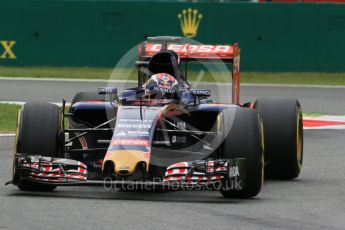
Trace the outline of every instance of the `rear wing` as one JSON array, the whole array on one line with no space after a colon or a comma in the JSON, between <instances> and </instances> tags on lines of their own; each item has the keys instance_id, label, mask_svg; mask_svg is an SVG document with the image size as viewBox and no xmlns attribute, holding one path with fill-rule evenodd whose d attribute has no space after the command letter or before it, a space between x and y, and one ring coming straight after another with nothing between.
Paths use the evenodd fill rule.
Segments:
<instances>
[{"instance_id":1,"label":"rear wing","mask_svg":"<svg viewBox=\"0 0 345 230\"><path fill-rule=\"evenodd\" d=\"M217 61L232 64L232 104L239 104L240 92L240 50L238 42L233 45L209 45L179 44L182 38L178 37L174 37L164 36L162 37L149 37L147 42L144 42L139 45L139 49L138 56L139 63L147 61L156 53L162 50L170 50L175 51L178 55L181 61L187 62L191 61L204 62L210 61L214 62Z\"/></svg>"},{"instance_id":2,"label":"rear wing","mask_svg":"<svg viewBox=\"0 0 345 230\"><path fill-rule=\"evenodd\" d=\"M181 60L188 61L217 60L221 60L224 62L231 62L234 57L234 46L228 45L203 45L181 44L168 44L166 49L174 51L178 54ZM162 49L162 44L152 43L144 43L143 51L142 55L143 59L151 57Z\"/></svg>"}]
</instances>

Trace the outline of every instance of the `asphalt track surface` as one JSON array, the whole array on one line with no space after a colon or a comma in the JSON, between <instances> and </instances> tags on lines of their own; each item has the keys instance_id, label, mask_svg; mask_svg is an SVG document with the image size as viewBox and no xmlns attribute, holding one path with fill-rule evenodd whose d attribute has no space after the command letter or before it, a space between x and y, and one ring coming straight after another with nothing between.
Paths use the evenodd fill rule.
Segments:
<instances>
[{"instance_id":1,"label":"asphalt track surface","mask_svg":"<svg viewBox=\"0 0 345 230\"><path fill-rule=\"evenodd\" d=\"M264 86L242 85L241 90L241 102L255 101L256 98L271 97L280 97L295 98L299 99L304 112L316 112L328 114L341 115L345 115L345 88L326 88L304 87L274 86L268 85ZM69 102L71 101L76 92L83 91L96 91L98 87L107 86L107 83L98 81L90 82L64 81L56 81L50 80L46 81L16 80L5 80L0 78L0 101L38 101L61 102L63 97ZM230 95L229 85L219 84L220 85L208 84L200 84L196 87L201 88L211 89L214 99L218 100L226 95ZM135 83L126 84L122 83L112 83L109 85L118 87L120 92L123 88L135 87Z\"/></svg>"},{"instance_id":2,"label":"asphalt track surface","mask_svg":"<svg viewBox=\"0 0 345 230\"><path fill-rule=\"evenodd\" d=\"M12 185L4 186L4 183L10 179L13 145L13 137L0 137L0 229L133 229L312 229L345 229L345 130L305 130L304 163L302 173L298 179L290 181L266 181L263 189L257 197L247 200L225 199L218 193L214 191L185 191L162 193L147 193L108 191L101 187L60 187L54 192L33 193L20 191ZM277 89L273 87L255 87L251 86L243 89L244 97L251 98L255 92L260 96L271 96L275 92L281 96L287 95L304 96L300 98L305 111L312 112L326 112L332 114L344 114L344 89L331 89L295 88L285 87ZM24 95L29 100L42 98L47 100L48 82L43 83L47 88L29 83L24 87L17 83L18 89L8 90L8 97L4 99L3 81L0 81L0 100L23 100ZM68 83L65 89L61 89L65 84L55 82L51 88L49 101L54 101L65 93L70 98L74 90L89 89L99 86L94 83L79 86ZM319 106L320 102L327 102L327 105ZM19 98L12 98L15 94Z\"/></svg>"},{"instance_id":3,"label":"asphalt track surface","mask_svg":"<svg viewBox=\"0 0 345 230\"><path fill-rule=\"evenodd\" d=\"M164 193L144 193L112 191L107 191L101 187L60 187L54 192L47 192L37 193L20 191L12 185L4 186L5 182L10 179L12 156L13 137L0 138L0 229L122 229L257 229L345 229L345 179L345 153L344 130L307 130L305 134L305 150L303 171L298 179L291 181L266 181L263 189L256 198L245 200L225 199L216 191L183 191Z\"/></svg>"}]
</instances>

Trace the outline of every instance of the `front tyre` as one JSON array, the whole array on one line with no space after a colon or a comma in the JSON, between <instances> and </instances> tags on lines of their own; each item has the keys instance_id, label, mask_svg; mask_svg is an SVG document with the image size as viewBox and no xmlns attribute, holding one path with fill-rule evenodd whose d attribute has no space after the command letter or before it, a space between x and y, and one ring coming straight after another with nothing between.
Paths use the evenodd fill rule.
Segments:
<instances>
[{"instance_id":1,"label":"front tyre","mask_svg":"<svg viewBox=\"0 0 345 230\"><path fill-rule=\"evenodd\" d=\"M231 116L227 110L223 111L223 123L225 134L225 139L221 149L221 159L245 158L246 169L244 182L245 186L242 190L238 190L235 188L228 188L229 180L224 181L223 186L220 191L223 196L227 198L250 198L256 196L260 191L262 187L264 178L264 169L263 132L260 118L256 111L244 108L237 108L234 119L229 119ZM232 120L232 122L228 121Z\"/></svg>"},{"instance_id":2,"label":"front tyre","mask_svg":"<svg viewBox=\"0 0 345 230\"><path fill-rule=\"evenodd\" d=\"M49 157L60 157L63 152L63 146L59 140L59 135L61 135L62 129L62 119L61 112L58 106L49 103L33 102L25 104L19 112L18 115L16 133L16 139L14 149L14 153L17 153L29 155L39 155ZM54 190L57 186L48 185L44 185L23 179L19 172L17 172L16 167L15 157L14 155L13 172L13 182L17 185L19 189L23 190L50 191Z\"/></svg>"}]
</instances>

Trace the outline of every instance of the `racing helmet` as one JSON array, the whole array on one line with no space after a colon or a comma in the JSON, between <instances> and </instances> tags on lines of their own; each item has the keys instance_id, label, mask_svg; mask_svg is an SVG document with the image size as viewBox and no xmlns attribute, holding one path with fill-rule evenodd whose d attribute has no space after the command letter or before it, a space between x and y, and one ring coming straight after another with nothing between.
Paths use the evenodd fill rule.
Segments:
<instances>
[{"instance_id":1,"label":"racing helmet","mask_svg":"<svg viewBox=\"0 0 345 230\"><path fill-rule=\"evenodd\" d=\"M153 75L152 75L148 81L145 85L145 93L150 96L153 95L159 95L164 98L173 98L179 91L179 86L178 82L172 75L165 73L158 73Z\"/></svg>"}]
</instances>

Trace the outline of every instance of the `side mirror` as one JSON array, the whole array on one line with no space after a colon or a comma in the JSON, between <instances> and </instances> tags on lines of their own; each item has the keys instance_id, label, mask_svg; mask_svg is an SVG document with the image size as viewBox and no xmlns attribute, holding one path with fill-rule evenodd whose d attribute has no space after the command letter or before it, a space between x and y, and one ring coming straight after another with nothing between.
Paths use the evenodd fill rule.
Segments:
<instances>
[{"instance_id":1,"label":"side mirror","mask_svg":"<svg viewBox=\"0 0 345 230\"><path fill-rule=\"evenodd\" d=\"M190 91L194 98L194 105L196 105L198 100L198 103L200 103L200 98L210 97L211 95L211 90L205 89L191 89Z\"/></svg>"},{"instance_id":2,"label":"side mirror","mask_svg":"<svg viewBox=\"0 0 345 230\"><path fill-rule=\"evenodd\" d=\"M192 89L191 92L192 95L198 97L210 97L211 95L211 90L207 89Z\"/></svg>"},{"instance_id":3,"label":"side mirror","mask_svg":"<svg viewBox=\"0 0 345 230\"><path fill-rule=\"evenodd\" d=\"M98 94L104 94L117 95L117 88L115 87L99 87L98 90Z\"/></svg>"},{"instance_id":4,"label":"side mirror","mask_svg":"<svg viewBox=\"0 0 345 230\"><path fill-rule=\"evenodd\" d=\"M98 94L103 95L110 95L110 102L113 103L113 102L117 103L118 101L117 88L113 87L99 87L98 90Z\"/></svg>"}]
</instances>

